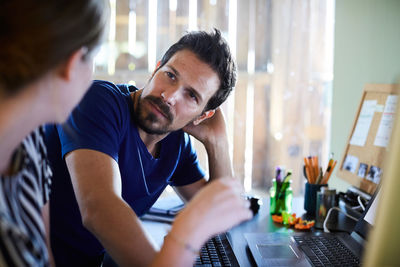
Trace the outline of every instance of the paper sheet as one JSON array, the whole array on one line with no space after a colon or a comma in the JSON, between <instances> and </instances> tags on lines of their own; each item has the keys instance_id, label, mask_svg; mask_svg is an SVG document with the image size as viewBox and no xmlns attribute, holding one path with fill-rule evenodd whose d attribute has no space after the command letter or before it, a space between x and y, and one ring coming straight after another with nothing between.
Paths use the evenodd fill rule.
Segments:
<instances>
[{"instance_id":1,"label":"paper sheet","mask_svg":"<svg viewBox=\"0 0 400 267\"><path fill-rule=\"evenodd\" d=\"M376 137L374 142L374 146L387 147L388 143L389 143L393 125L398 97L397 95L389 95L387 98L385 106L379 126Z\"/></svg>"},{"instance_id":2,"label":"paper sheet","mask_svg":"<svg viewBox=\"0 0 400 267\"><path fill-rule=\"evenodd\" d=\"M380 190L375 198L374 203L373 201L367 213L364 218L364 220L365 220L372 225L374 225L376 212L378 207L378 203L380 200L381 190Z\"/></svg>"},{"instance_id":3,"label":"paper sheet","mask_svg":"<svg viewBox=\"0 0 400 267\"><path fill-rule=\"evenodd\" d=\"M369 129L372 121L376 106L377 102L377 100L365 100L362 106L357 122L354 132L350 141L350 145L364 146L366 142L368 135Z\"/></svg>"},{"instance_id":4,"label":"paper sheet","mask_svg":"<svg viewBox=\"0 0 400 267\"><path fill-rule=\"evenodd\" d=\"M357 157L352 155L347 155L343 164L343 169L349 171L353 173L355 173L358 165L358 161L359 161Z\"/></svg>"},{"instance_id":5,"label":"paper sheet","mask_svg":"<svg viewBox=\"0 0 400 267\"><path fill-rule=\"evenodd\" d=\"M371 166L368 172L366 179L371 181L377 184L379 184L382 173L382 169L376 166Z\"/></svg>"}]
</instances>

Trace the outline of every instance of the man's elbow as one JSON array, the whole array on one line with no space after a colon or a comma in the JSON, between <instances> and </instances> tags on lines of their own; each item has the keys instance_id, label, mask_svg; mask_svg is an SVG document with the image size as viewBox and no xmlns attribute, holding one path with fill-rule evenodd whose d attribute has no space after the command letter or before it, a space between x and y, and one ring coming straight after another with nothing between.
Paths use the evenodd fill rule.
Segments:
<instances>
[{"instance_id":1,"label":"man's elbow","mask_svg":"<svg viewBox=\"0 0 400 267\"><path fill-rule=\"evenodd\" d=\"M90 198L86 198L84 202L79 203L79 207L83 226L93 234L96 235L107 229L107 225L109 225L115 216L115 211L118 210L118 205L121 200L117 197L110 196L106 198L95 198L97 197Z\"/></svg>"},{"instance_id":2,"label":"man's elbow","mask_svg":"<svg viewBox=\"0 0 400 267\"><path fill-rule=\"evenodd\" d=\"M97 227L96 227L98 222L101 222L101 219L98 217L101 215L101 211L99 210L98 205L85 204L84 207L80 207L80 210L82 222L83 226L91 232L94 233L96 232Z\"/></svg>"}]
</instances>

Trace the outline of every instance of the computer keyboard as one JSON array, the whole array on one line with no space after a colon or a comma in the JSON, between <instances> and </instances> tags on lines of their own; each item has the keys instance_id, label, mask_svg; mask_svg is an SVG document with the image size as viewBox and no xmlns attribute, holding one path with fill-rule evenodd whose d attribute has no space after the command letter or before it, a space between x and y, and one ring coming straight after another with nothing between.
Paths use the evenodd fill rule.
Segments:
<instances>
[{"instance_id":1,"label":"computer keyboard","mask_svg":"<svg viewBox=\"0 0 400 267\"><path fill-rule=\"evenodd\" d=\"M207 241L200 251L200 254L196 261L194 265L195 267L206 266L221 266L234 267L239 265L234 255L231 247L225 233L216 236Z\"/></svg>"},{"instance_id":2,"label":"computer keyboard","mask_svg":"<svg viewBox=\"0 0 400 267\"><path fill-rule=\"evenodd\" d=\"M338 238L334 236L330 237L322 236L295 236L294 239L299 245L299 246L309 258L311 262L315 266L360 266L360 261Z\"/></svg>"}]
</instances>

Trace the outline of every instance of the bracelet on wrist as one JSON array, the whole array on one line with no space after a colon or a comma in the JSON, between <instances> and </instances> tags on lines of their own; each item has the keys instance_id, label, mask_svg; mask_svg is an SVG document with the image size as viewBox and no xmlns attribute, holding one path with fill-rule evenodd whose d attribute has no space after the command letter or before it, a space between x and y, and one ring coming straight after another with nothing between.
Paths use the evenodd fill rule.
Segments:
<instances>
[{"instance_id":1,"label":"bracelet on wrist","mask_svg":"<svg viewBox=\"0 0 400 267\"><path fill-rule=\"evenodd\" d=\"M167 237L180 245L184 247L184 248L197 256L200 254L200 251L194 248L189 244L177 238L173 235L170 233L168 233L164 238L165 241L167 238Z\"/></svg>"}]
</instances>

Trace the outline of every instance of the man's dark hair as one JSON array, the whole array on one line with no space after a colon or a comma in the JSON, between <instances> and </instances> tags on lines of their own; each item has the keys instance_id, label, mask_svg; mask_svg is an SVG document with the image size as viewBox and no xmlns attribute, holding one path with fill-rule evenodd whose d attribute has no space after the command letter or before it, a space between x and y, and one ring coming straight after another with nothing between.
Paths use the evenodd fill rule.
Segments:
<instances>
[{"instance_id":1,"label":"man's dark hair","mask_svg":"<svg viewBox=\"0 0 400 267\"><path fill-rule=\"evenodd\" d=\"M233 59L228 45L221 35L220 31L218 29L214 29L210 34L204 31L198 31L190 32L185 35L176 43L171 46L164 55L161 60L160 68L166 64L174 54L181 50L187 49L195 54L202 61L207 64L217 73L220 80L220 85L217 91L210 99L205 107L204 111L215 109L225 101L236 84L236 65Z\"/></svg>"}]
</instances>

